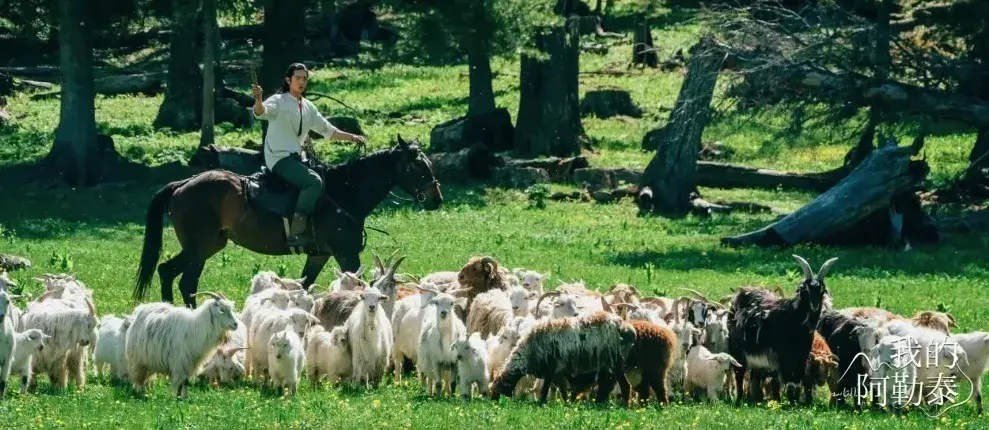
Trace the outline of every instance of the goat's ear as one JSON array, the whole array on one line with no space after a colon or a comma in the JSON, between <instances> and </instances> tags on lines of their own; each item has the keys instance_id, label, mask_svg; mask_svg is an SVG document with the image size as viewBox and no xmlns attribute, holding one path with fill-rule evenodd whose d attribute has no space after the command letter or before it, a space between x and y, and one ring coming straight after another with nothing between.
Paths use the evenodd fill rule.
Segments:
<instances>
[{"instance_id":1,"label":"goat's ear","mask_svg":"<svg viewBox=\"0 0 989 430\"><path fill-rule=\"evenodd\" d=\"M337 278L343 278L344 276L343 272L338 268L335 267L333 268L334 274Z\"/></svg>"},{"instance_id":2,"label":"goat's ear","mask_svg":"<svg viewBox=\"0 0 989 430\"><path fill-rule=\"evenodd\" d=\"M526 298L529 299L535 298L538 294L534 291L530 291L526 293Z\"/></svg>"},{"instance_id":3,"label":"goat's ear","mask_svg":"<svg viewBox=\"0 0 989 430\"><path fill-rule=\"evenodd\" d=\"M837 365L839 363L840 359L837 355L833 354L832 353L829 357L829 358L833 363Z\"/></svg>"},{"instance_id":4,"label":"goat's ear","mask_svg":"<svg viewBox=\"0 0 989 430\"><path fill-rule=\"evenodd\" d=\"M458 305L464 308L466 308L467 300L468 299L464 297L460 297L460 298L455 299L455 305Z\"/></svg>"},{"instance_id":5,"label":"goat's ear","mask_svg":"<svg viewBox=\"0 0 989 430\"><path fill-rule=\"evenodd\" d=\"M379 297L379 301L387 301L389 300L389 296L385 295L380 295Z\"/></svg>"}]
</instances>

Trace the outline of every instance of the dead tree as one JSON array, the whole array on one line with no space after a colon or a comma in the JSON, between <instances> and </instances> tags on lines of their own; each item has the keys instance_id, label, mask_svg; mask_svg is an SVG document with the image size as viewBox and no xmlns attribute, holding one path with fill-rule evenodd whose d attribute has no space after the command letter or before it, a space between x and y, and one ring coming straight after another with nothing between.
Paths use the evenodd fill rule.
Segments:
<instances>
[{"instance_id":1,"label":"dead tree","mask_svg":"<svg viewBox=\"0 0 989 430\"><path fill-rule=\"evenodd\" d=\"M636 19L632 50L632 64L647 66L651 68L657 68L659 64L657 52L653 42L649 24L643 15L638 15Z\"/></svg>"},{"instance_id":2,"label":"dead tree","mask_svg":"<svg viewBox=\"0 0 989 430\"><path fill-rule=\"evenodd\" d=\"M910 161L917 148L897 145L895 139L890 139L870 155L837 185L795 212L772 224L759 230L733 237L722 238L722 244L730 246L756 245L761 246L790 246L800 243L835 244L876 244L881 241L890 244L900 243L904 238L914 237L916 242L936 240L937 231L929 231L915 194L915 188L923 179L928 171L925 161Z\"/></svg>"},{"instance_id":3,"label":"dead tree","mask_svg":"<svg viewBox=\"0 0 989 430\"><path fill-rule=\"evenodd\" d=\"M661 133L652 133L648 136L659 141L655 143L656 153L645 169L642 186L644 191L647 187L651 193L651 199L639 199L643 209L666 215L677 216L687 214L693 207L691 194L696 188L697 156L703 131L707 124L717 77L724 60L724 53L713 48L706 37L695 48L696 53L690 62L686 76L668 122Z\"/></svg>"},{"instance_id":4,"label":"dead tree","mask_svg":"<svg viewBox=\"0 0 989 430\"><path fill-rule=\"evenodd\" d=\"M203 85L201 126L200 147L214 144L214 123L215 119L214 108L216 98L215 85L215 67L216 43L214 31L216 22L216 0L203 0L203 30L204 36L203 73Z\"/></svg>"},{"instance_id":5,"label":"dead tree","mask_svg":"<svg viewBox=\"0 0 989 430\"><path fill-rule=\"evenodd\" d=\"M571 18L561 27L547 29L537 37L537 47L549 57L543 61L523 54L521 62L520 85L520 99L514 138L515 149L517 153L529 156L549 155L560 156L576 155L589 141L583 129L580 118L578 91L579 38L576 19Z\"/></svg>"}]
</instances>

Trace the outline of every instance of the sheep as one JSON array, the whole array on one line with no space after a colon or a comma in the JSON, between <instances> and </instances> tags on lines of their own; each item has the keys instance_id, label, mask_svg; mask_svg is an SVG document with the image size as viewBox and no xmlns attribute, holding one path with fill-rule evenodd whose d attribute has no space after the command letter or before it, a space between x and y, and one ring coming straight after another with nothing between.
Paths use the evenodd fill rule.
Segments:
<instances>
[{"instance_id":1,"label":"sheep","mask_svg":"<svg viewBox=\"0 0 989 430\"><path fill-rule=\"evenodd\" d=\"M418 361L418 353L419 337L424 318L431 300L437 293L436 285L426 282L422 282L421 294L415 294L400 300L395 306L391 321L394 342L392 355L395 377L395 381L400 381L407 360L414 367Z\"/></svg>"},{"instance_id":2,"label":"sheep","mask_svg":"<svg viewBox=\"0 0 989 430\"><path fill-rule=\"evenodd\" d=\"M48 347L33 359L32 368L35 375L42 373L47 374L55 390L63 390L67 388L68 379L71 375L80 389L85 383L85 374L83 370L85 349L80 348L97 342L99 321L93 303L87 297L85 301L86 309L69 308L66 304L54 304L39 306L23 315L21 321L24 330L39 329L53 337ZM32 392L36 389L37 378L34 378L29 388Z\"/></svg>"},{"instance_id":3,"label":"sheep","mask_svg":"<svg viewBox=\"0 0 989 430\"><path fill-rule=\"evenodd\" d=\"M456 354L458 393L465 398L470 398L472 394L472 388L476 385L478 392L483 396L488 396L490 366L488 353L485 343L478 332L474 332L467 338L463 338L453 343L450 348Z\"/></svg>"},{"instance_id":4,"label":"sheep","mask_svg":"<svg viewBox=\"0 0 989 430\"><path fill-rule=\"evenodd\" d=\"M630 375L637 372L640 382L635 386L639 401L648 401L650 389L655 393L658 402L662 404L668 404L669 385L668 376L676 346L676 336L671 329L663 325L651 323L647 321L633 320L629 322L635 333L635 339L629 354L626 367Z\"/></svg>"},{"instance_id":5,"label":"sheep","mask_svg":"<svg viewBox=\"0 0 989 430\"><path fill-rule=\"evenodd\" d=\"M25 331L15 334L15 343L11 359L10 376L19 376L21 379L20 394L26 394L33 378L32 365L33 357L38 353L44 350L45 343L52 338L38 329L30 329Z\"/></svg>"},{"instance_id":6,"label":"sheep","mask_svg":"<svg viewBox=\"0 0 989 430\"><path fill-rule=\"evenodd\" d=\"M341 291L339 292L330 292L324 297L316 300L313 311L323 327L329 330L336 326L345 324L349 317L362 302L362 291ZM398 293L398 286L401 281L395 277L398 266L404 261L405 257L397 259L388 269L381 269L381 275L373 282L372 287L386 296L382 306L386 318L392 317Z\"/></svg>"},{"instance_id":7,"label":"sheep","mask_svg":"<svg viewBox=\"0 0 989 430\"><path fill-rule=\"evenodd\" d=\"M324 377L328 378L331 384L335 384L349 377L352 373L352 360L346 326L338 326L329 331L322 331L314 335L306 347L306 371L313 386L318 385Z\"/></svg>"},{"instance_id":8,"label":"sheep","mask_svg":"<svg viewBox=\"0 0 989 430\"><path fill-rule=\"evenodd\" d=\"M483 336L493 335L497 333L514 318L514 314L511 301L504 291L498 290L489 290L476 296L468 311L466 325L468 332L479 332Z\"/></svg>"},{"instance_id":9,"label":"sheep","mask_svg":"<svg viewBox=\"0 0 989 430\"><path fill-rule=\"evenodd\" d=\"M0 290L0 400L5 395L7 383L13 363L16 338L15 335L15 324L8 314L8 306L12 300L18 297L8 294L6 290Z\"/></svg>"},{"instance_id":10,"label":"sheep","mask_svg":"<svg viewBox=\"0 0 989 430\"><path fill-rule=\"evenodd\" d=\"M377 388L383 375L386 370L393 346L392 329L388 316L381 305L388 300L388 296L384 295L375 285L360 293L361 303L348 317L345 324L352 355L352 382L361 383Z\"/></svg>"},{"instance_id":11,"label":"sheep","mask_svg":"<svg viewBox=\"0 0 989 430\"><path fill-rule=\"evenodd\" d=\"M914 326L930 328L948 335L951 328L957 328L954 317L949 313L945 312L925 311L919 311L912 317L911 321Z\"/></svg>"},{"instance_id":12,"label":"sheep","mask_svg":"<svg viewBox=\"0 0 989 430\"><path fill-rule=\"evenodd\" d=\"M450 294L436 291L435 297L430 300L430 306L424 316L419 336L418 355L418 366L425 379L428 395L439 397L455 378L453 374L456 370L456 355L450 346L459 339L466 337L466 327L454 313L453 309L456 298Z\"/></svg>"},{"instance_id":13,"label":"sheep","mask_svg":"<svg viewBox=\"0 0 989 430\"><path fill-rule=\"evenodd\" d=\"M797 386L802 383L806 370L806 364L813 342L813 333L820 319L823 298L827 291L824 281L829 269L836 259L832 258L823 264L816 276L805 259L794 255L805 275L794 297L783 299L764 289L751 287L741 287L734 300L729 318L729 353L742 365L735 370L736 387L740 388L736 402L740 403L744 378L747 370L752 370L749 389L749 400L761 401L762 395L761 383L767 371L777 374L780 382L787 387L787 399L793 405L797 399Z\"/></svg>"},{"instance_id":14,"label":"sheep","mask_svg":"<svg viewBox=\"0 0 989 430\"><path fill-rule=\"evenodd\" d=\"M245 365L247 345L247 326L239 319L237 330L232 331L225 343L221 345L211 357L207 359L205 364L199 374L201 378L218 385L238 382L248 373Z\"/></svg>"},{"instance_id":15,"label":"sheep","mask_svg":"<svg viewBox=\"0 0 989 430\"><path fill-rule=\"evenodd\" d=\"M306 278L296 279L282 278L275 273L270 271L260 271L252 279L251 283L252 287L251 292L251 296L268 289L299 290L304 289L303 284Z\"/></svg>"},{"instance_id":16,"label":"sheep","mask_svg":"<svg viewBox=\"0 0 989 430\"><path fill-rule=\"evenodd\" d=\"M98 338L93 351L93 363L97 371L97 376L102 377L104 365L109 366L111 376L119 380L125 379L127 375L127 368L124 353L124 346L126 333L133 321L132 317L126 316L119 318L112 315L106 315L101 319Z\"/></svg>"},{"instance_id":17,"label":"sheep","mask_svg":"<svg viewBox=\"0 0 989 430\"><path fill-rule=\"evenodd\" d=\"M194 375L208 356L219 347L229 331L236 330L239 324L234 315L234 303L215 293L202 292L197 294L210 296L212 300L206 301L194 310L165 303L152 303L139 305L133 313L134 320L126 334L125 346L128 375L137 394L142 395L148 386L149 376L153 373L168 374L171 384L171 391L180 399L188 399L188 379Z\"/></svg>"},{"instance_id":18,"label":"sheep","mask_svg":"<svg viewBox=\"0 0 989 430\"><path fill-rule=\"evenodd\" d=\"M725 386L727 372L733 368L742 367L729 353L713 353L702 345L694 345L687 354L686 360L689 370L685 384L685 392L690 392L694 389L705 390L707 399L715 403L718 399L718 391Z\"/></svg>"},{"instance_id":19,"label":"sheep","mask_svg":"<svg viewBox=\"0 0 989 430\"><path fill-rule=\"evenodd\" d=\"M973 332L969 333L950 335L949 340L958 344L965 352L967 360L963 362L959 362L960 369L973 383L973 392L977 408L977 412L980 416L983 412L982 397L983 380L985 374L989 368L989 332Z\"/></svg>"},{"instance_id":20,"label":"sheep","mask_svg":"<svg viewBox=\"0 0 989 430\"><path fill-rule=\"evenodd\" d=\"M473 257L459 270L457 282L460 288L450 293L456 296L462 296L467 298L466 307L468 313L476 296L493 289L507 290L510 285L507 279L507 272L491 257Z\"/></svg>"},{"instance_id":21,"label":"sheep","mask_svg":"<svg viewBox=\"0 0 989 430\"><path fill-rule=\"evenodd\" d=\"M308 328L319 321L310 313L299 309L293 308L262 315L248 333L248 356L251 362L250 373L254 381L260 381L262 375L266 372L270 373L269 352L267 347L272 336L287 328L291 328L300 339L305 338Z\"/></svg>"},{"instance_id":22,"label":"sheep","mask_svg":"<svg viewBox=\"0 0 989 430\"><path fill-rule=\"evenodd\" d=\"M267 343L269 372L273 386L282 390L284 395L294 395L297 391L301 372L305 365L305 353L300 336L289 327L274 334Z\"/></svg>"},{"instance_id":23,"label":"sheep","mask_svg":"<svg viewBox=\"0 0 989 430\"><path fill-rule=\"evenodd\" d=\"M599 385L598 400L606 400L616 380L621 388L623 406L628 404L631 387L625 375L626 361L637 337L635 329L617 316L603 311L581 317L545 321L537 324L520 342L512 352L507 363L498 372L492 384L492 397L495 401L502 396L511 396L523 376L532 375L544 380L539 397L540 404L546 403L551 383L558 382L563 378L593 373L604 376Z\"/></svg>"},{"instance_id":24,"label":"sheep","mask_svg":"<svg viewBox=\"0 0 989 430\"><path fill-rule=\"evenodd\" d=\"M342 272L338 269L334 269L334 272L337 278L330 284L330 291L332 292L362 290L369 287L369 284L361 278L365 269L362 265L357 272Z\"/></svg>"}]
</instances>

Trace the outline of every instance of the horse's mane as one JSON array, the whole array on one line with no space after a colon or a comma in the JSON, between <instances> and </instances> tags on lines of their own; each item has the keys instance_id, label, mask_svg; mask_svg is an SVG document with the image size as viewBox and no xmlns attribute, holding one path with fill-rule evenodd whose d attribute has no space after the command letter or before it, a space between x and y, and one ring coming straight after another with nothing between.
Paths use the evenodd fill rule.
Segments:
<instances>
[{"instance_id":1,"label":"horse's mane","mask_svg":"<svg viewBox=\"0 0 989 430\"><path fill-rule=\"evenodd\" d=\"M362 172L367 170L369 166L374 166L388 159L398 151L396 148L388 148L365 154L355 159L352 159L345 162L331 165L323 163L320 163L313 169L326 181L330 178L348 177L355 172Z\"/></svg>"}]
</instances>

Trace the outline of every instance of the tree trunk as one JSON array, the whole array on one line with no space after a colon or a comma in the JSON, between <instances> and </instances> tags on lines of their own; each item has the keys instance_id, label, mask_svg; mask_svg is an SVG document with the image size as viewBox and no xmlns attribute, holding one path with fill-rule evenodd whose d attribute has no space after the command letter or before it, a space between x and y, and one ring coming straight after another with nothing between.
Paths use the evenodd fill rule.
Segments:
<instances>
[{"instance_id":1,"label":"tree trunk","mask_svg":"<svg viewBox=\"0 0 989 430\"><path fill-rule=\"evenodd\" d=\"M284 82L284 72L290 64L303 62L305 53L305 10L306 2L302 0L267 0L264 7L263 38L262 72L259 78L266 97L277 92Z\"/></svg>"},{"instance_id":2,"label":"tree trunk","mask_svg":"<svg viewBox=\"0 0 989 430\"><path fill-rule=\"evenodd\" d=\"M632 64L639 65L644 65L653 68L657 68L659 64L657 52L655 50L649 24L643 15L638 15L636 18L635 30L633 38L632 56Z\"/></svg>"},{"instance_id":3,"label":"tree trunk","mask_svg":"<svg viewBox=\"0 0 989 430\"><path fill-rule=\"evenodd\" d=\"M102 180L113 162L117 160L111 141L108 137L97 135L95 116L92 34L88 3L74 0L60 0L58 4L59 24L60 65L62 70L60 118L53 145L47 161L57 175L73 186L86 186L94 184Z\"/></svg>"},{"instance_id":4,"label":"tree trunk","mask_svg":"<svg viewBox=\"0 0 989 430\"><path fill-rule=\"evenodd\" d=\"M513 146L512 140L514 131L508 111L504 108L497 108L488 112L454 119L437 125L430 131L430 152L449 152L458 151L476 144L482 144L491 150L497 152L511 150Z\"/></svg>"},{"instance_id":5,"label":"tree trunk","mask_svg":"<svg viewBox=\"0 0 989 430\"><path fill-rule=\"evenodd\" d=\"M203 12L202 17L204 38L203 69L203 81L201 133L199 147L205 147L214 143L214 106L216 95L214 90L215 80L215 68L216 46L214 33L216 22L216 0L203 0Z\"/></svg>"},{"instance_id":6,"label":"tree trunk","mask_svg":"<svg viewBox=\"0 0 989 430\"><path fill-rule=\"evenodd\" d=\"M543 62L526 55L522 55L520 81L520 102L514 141L516 151L520 154L531 156L551 155L556 156L569 156L578 154L588 140L580 121L578 91L579 39L576 20L568 19L565 26L549 29L537 37L537 45L549 58Z\"/></svg>"},{"instance_id":7,"label":"tree trunk","mask_svg":"<svg viewBox=\"0 0 989 430\"><path fill-rule=\"evenodd\" d=\"M500 165L500 160L485 145L476 145L454 152L430 153L429 158L434 167L435 173L438 180L450 182L465 182L471 180L482 180L490 178L495 168Z\"/></svg>"},{"instance_id":8,"label":"tree trunk","mask_svg":"<svg viewBox=\"0 0 989 430\"><path fill-rule=\"evenodd\" d=\"M878 0L876 14L876 40L873 55L875 82L884 82L889 78L890 56L890 5L888 0ZM874 144L876 127L882 120L883 113L880 107L874 105L869 107L869 121L859 140L858 145L849 152L845 159L845 167L854 168L866 158L875 148Z\"/></svg>"},{"instance_id":9,"label":"tree trunk","mask_svg":"<svg viewBox=\"0 0 989 430\"><path fill-rule=\"evenodd\" d=\"M492 74L489 51L487 41L479 40L475 37L467 35L465 42L468 57L469 77L469 104L467 116L480 115L493 111L496 107L492 83Z\"/></svg>"},{"instance_id":10,"label":"tree trunk","mask_svg":"<svg viewBox=\"0 0 989 430\"><path fill-rule=\"evenodd\" d=\"M168 80L164 99L153 124L155 128L170 128L174 130L191 131L198 127L201 98L200 89L201 78L198 66L195 47L200 29L196 26L201 0L176 0L173 4L173 18L169 52Z\"/></svg>"},{"instance_id":11,"label":"tree trunk","mask_svg":"<svg viewBox=\"0 0 989 430\"><path fill-rule=\"evenodd\" d=\"M887 231L881 231L875 223L859 229L854 227L864 220L884 221L884 228L901 227L907 213L899 212L900 226L896 222L897 208L894 201L911 192L911 188L925 177L927 169L923 161L911 162L911 156L915 154L911 147L899 147L892 143L877 149L841 182L800 209L780 220L760 230L734 237L721 239L724 245L788 246L803 242L824 243L858 242L865 240L865 235L881 238L892 237ZM853 235L842 234L853 230ZM838 236L846 240L836 240ZM893 238L900 236L899 231ZM919 210L919 205L913 211Z\"/></svg>"},{"instance_id":12,"label":"tree trunk","mask_svg":"<svg viewBox=\"0 0 989 430\"><path fill-rule=\"evenodd\" d=\"M708 116L718 74L724 60L724 55L718 51L709 49L710 45L705 37L691 61L673 110L663 132L652 135L659 140L656 154L645 169L643 185L652 189L653 195L652 210L661 214L675 216L685 215L693 208L691 194L696 187L697 156L700 149L700 140L708 121Z\"/></svg>"},{"instance_id":13,"label":"tree trunk","mask_svg":"<svg viewBox=\"0 0 989 430\"><path fill-rule=\"evenodd\" d=\"M979 130L976 141L970 156L970 164L965 173L965 181L971 185L981 184L985 184L989 183L989 128L983 128Z\"/></svg>"}]
</instances>

